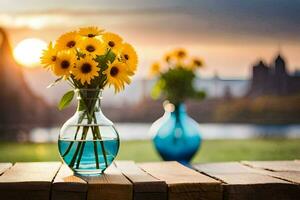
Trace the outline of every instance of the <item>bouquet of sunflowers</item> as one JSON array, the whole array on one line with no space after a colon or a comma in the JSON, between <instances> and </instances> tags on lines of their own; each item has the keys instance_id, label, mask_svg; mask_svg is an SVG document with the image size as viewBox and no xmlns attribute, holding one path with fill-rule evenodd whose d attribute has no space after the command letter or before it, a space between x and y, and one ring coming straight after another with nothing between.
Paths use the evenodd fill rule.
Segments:
<instances>
[{"instance_id":1,"label":"bouquet of sunflowers","mask_svg":"<svg viewBox=\"0 0 300 200\"><path fill-rule=\"evenodd\" d=\"M201 99L205 97L205 93L203 91L199 91L194 87L193 82L196 76L197 70L203 66L203 61L196 57L189 57L185 49L179 48L167 53L164 57L161 62L154 62L150 69L150 76L158 78L152 90L152 97L155 99L162 97L168 100L176 106L184 102L188 98L192 98Z\"/></svg>"},{"instance_id":2,"label":"bouquet of sunflowers","mask_svg":"<svg viewBox=\"0 0 300 200\"><path fill-rule=\"evenodd\" d=\"M66 33L60 36L54 44L51 42L46 50L44 50L41 58L41 62L45 68L53 72L58 78L49 87L51 87L62 81L68 82L72 89L64 94L59 103L59 109L63 109L69 105L73 98L76 91L77 94L78 104L77 111L63 126L60 132L59 141L59 146L61 157L74 171L79 173L102 172L109 166L115 157L119 147L118 134L111 121L106 118L102 113L100 106L100 102L102 91L106 86L113 87L116 93L124 89L125 84L130 84L131 78L135 73L137 68L137 55L133 47L129 44L123 41L121 37L116 34L105 31L97 27L85 27L78 30ZM94 152L94 156L89 152L92 148ZM101 149L98 148L99 142Z\"/></svg>"},{"instance_id":3,"label":"bouquet of sunflowers","mask_svg":"<svg viewBox=\"0 0 300 200\"><path fill-rule=\"evenodd\" d=\"M54 45L50 42L48 49L44 50L41 58L41 62L45 68L50 69L55 75L59 77L55 82L47 87L51 87L63 80L68 82L73 89L102 89L106 86L113 86L116 92L123 90L125 85L130 83L130 77L133 76L137 68L137 55L133 47L129 43L124 43L121 37L116 34L108 32L104 32L104 30L97 27L88 27L84 28L81 28L77 31L68 32L60 36ZM64 95L60 102L59 107L61 109L65 108L71 101L74 95L74 90L71 90Z\"/></svg>"}]
</instances>

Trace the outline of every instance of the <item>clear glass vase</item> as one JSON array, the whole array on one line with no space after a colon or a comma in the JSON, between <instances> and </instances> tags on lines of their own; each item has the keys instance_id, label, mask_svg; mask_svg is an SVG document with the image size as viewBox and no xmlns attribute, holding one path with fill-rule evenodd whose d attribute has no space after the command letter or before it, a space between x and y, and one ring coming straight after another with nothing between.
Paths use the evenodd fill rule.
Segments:
<instances>
[{"instance_id":1,"label":"clear glass vase","mask_svg":"<svg viewBox=\"0 0 300 200\"><path fill-rule=\"evenodd\" d=\"M114 161L119 149L119 135L112 122L103 115L101 108L102 90L88 89L81 89L76 91L78 102L77 110L71 118L65 122L60 131L58 143L59 152L62 159L76 174L85 175L94 175L103 173L108 166Z\"/></svg>"},{"instance_id":2,"label":"clear glass vase","mask_svg":"<svg viewBox=\"0 0 300 200\"><path fill-rule=\"evenodd\" d=\"M153 141L156 148L158 152L164 160L169 161L177 161L185 165L188 165L190 161L200 147L202 139L200 134L199 127L198 123L188 116L186 112L185 106L183 103L175 105L168 102L164 104L165 114L159 119L153 123L150 129L150 133L153 137Z\"/></svg>"}]
</instances>

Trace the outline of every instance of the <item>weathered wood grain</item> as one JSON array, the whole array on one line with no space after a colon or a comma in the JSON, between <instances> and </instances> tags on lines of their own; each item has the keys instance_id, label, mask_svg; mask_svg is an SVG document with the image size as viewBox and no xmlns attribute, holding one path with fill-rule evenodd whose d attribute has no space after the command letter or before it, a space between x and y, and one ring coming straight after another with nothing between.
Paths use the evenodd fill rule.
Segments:
<instances>
[{"instance_id":1,"label":"weathered wood grain","mask_svg":"<svg viewBox=\"0 0 300 200\"><path fill-rule=\"evenodd\" d=\"M84 180L87 181L88 185L87 199L90 200L110 200L114 199L119 200L131 200L133 197L133 186L131 182L113 165L111 165L105 172L103 175L99 176L83 177Z\"/></svg>"},{"instance_id":2,"label":"weathered wood grain","mask_svg":"<svg viewBox=\"0 0 300 200\"><path fill-rule=\"evenodd\" d=\"M300 161L246 161L240 162L199 164L194 166L200 173L174 162L143 163L137 164L131 161L119 161L114 165L110 166L102 176L94 177L82 177L74 176L72 172L68 167L57 162L38 163L17 163L14 165L4 163L0 163L0 199L14 199L19 200L23 199L56 200L82 200L86 199L95 200L107 200L116 199L120 200L141 199L147 200L154 199L186 200L201 199L248 200L259 200L263 199L280 200L296 200L300 199Z\"/></svg>"},{"instance_id":3,"label":"weathered wood grain","mask_svg":"<svg viewBox=\"0 0 300 200\"><path fill-rule=\"evenodd\" d=\"M233 162L229 163L218 163L202 164L194 165L195 168L200 171L224 182L223 187L223 196L225 200L262 200L269 199L273 200L300 199L300 190L299 186L283 180L275 178L269 175L263 174L259 171L255 169L250 168L241 164L237 162Z\"/></svg>"},{"instance_id":4,"label":"weathered wood grain","mask_svg":"<svg viewBox=\"0 0 300 200\"><path fill-rule=\"evenodd\" d=\"M133 185L133 192L134 192L133 196L135 200L162 200L167 199L167 186L165 182L157 179L147 173L139 168L133 161L118 161L115 163L118 169L131 181Z\"/></svg>"},{"instance_id":5,"label":"weathered wood grain","mask_svg":"<svg viewBox=\"0 0 300 200\"><path fill-rule=\"evenodd\" d=\"M222 199L222 190L220 182L186 167L176 162L159 162L155 163L142 163L137 165L143 169L143 170L155 177L166 182L168 186L168 200L182 200L186 199L190 200L197 199L209 199L216 200Z\"/></svg>"},{"instance_id":6,"label":"weathered wood grain","mask_svg":"<svg viewBox=\"0 0 300 200\"><path fill-rule=\"evenodd\" d=\"M62 165L57 174L52 184L52 192L51 199L54 200L84 200L86 199L88 186L86 181L84 181L81 177L77 176L74 175L72 170L66 165Z\"/></svg>"},{"instance_id":7,"label":"weathered wood grain","mask_svg":"<svg viewBox=\"0 0 300 200\"><path fill-rule=\"evenodd\" d=\"M0 163L0 175L4 173L7 169L8 169L13 165L10 163Z\"/></svg>"},{"instance_id":8,"label":"weathered wood grain","mask_svg":"<svg viewBox=\"0 0 300 200\"><path fill-rule=\"evenodd\" d=\"M272 171L296 171L300 172L300 162L294 161L243 161L242 163L249 166L257 168L266 169Z\"/></svg>"},{"instance_id":9,"label":"weathered wood grain","mask_svg":"<svg viewBox=\"0 0 300 200\"><path fill-rule=\"evenodd\" d=\"M47 162L43 163L38 162L34 163L17 163L3 174L0 178L0 195L1 199L5 199L22 200L26 199L35 200L49 200L50 194L51 185L52 181L56 174L61 164L62 163L56 162Z\"/></svg>"},{"instance_id":10,"label":"weathered wood grain","mask_svg":"<svg viewBox=\"0 0 300 200\"><path fill-rule=\"evenodd\" d=\"M282 179L300 185L300 164L295 161L243 161L242 163L254 169L258 170L260 173L269 175L270 176ZM271 164L274 163L273 165Z\"/></svg>"}]
</instances>

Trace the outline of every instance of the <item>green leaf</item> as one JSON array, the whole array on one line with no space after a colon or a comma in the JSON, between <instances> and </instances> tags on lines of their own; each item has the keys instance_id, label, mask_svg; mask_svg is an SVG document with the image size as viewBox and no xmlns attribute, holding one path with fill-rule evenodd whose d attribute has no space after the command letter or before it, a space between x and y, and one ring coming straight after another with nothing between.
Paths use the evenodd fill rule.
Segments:
<instances>
[{"instance_id":1,"label":"green leaf","mask_svg":"<svg viewBox=\"0 0 300 200\"><path fill-rule=\"evenodd\" d=\"M47 88L50 88L54 86L60 82L63 78L64 77L59 77L61 78L56 79L54 82L47 86Z\"/></svg>"},{"instance_id":2,"label":"green leaf","mask_svg":"<svg viewBox=\"0 0 300 200\"><path fill-rule=\"evenodd\" d=\"M110 61L111 63L114 62L114 61L116 57L116 55L111 51L109 51L106 57L107 61Z\"/></svg>"},{"instance_id":3,"label":"green leaf","mask_svg":"<svg viewBox=\"0 0 300 200\"><path fill-rule=\"evenodd\" d=\"M68 106L69 106L74 96L75 92L72 90L64 94L60 101L58 106L59 110L62 110Z\"/></svg>"},{"instance_id":4,"label":"green leaf","mask_svg":"<svg viewBox=\"0 0 300 200\"><path fill-rule=\"evenodd\" d=\"M164 81L162 80L158 80L153 87L151 93L151 97L156 100L157 99L159 98L162 92L164 85Z\"/></svg>"},{"instance_id":5,"label":"green leaf","mask_svg":"<svg viewBox=\"0 0 300 200\"><path fill-rule=\"evenodd\" d=\"M116 56L113 52L109 51L104 55L98 56L95 58L95 61L99 63L101 67L102 67L106 68L109 60L111 63L115 60Z\"/></svg>"}]
</instances>

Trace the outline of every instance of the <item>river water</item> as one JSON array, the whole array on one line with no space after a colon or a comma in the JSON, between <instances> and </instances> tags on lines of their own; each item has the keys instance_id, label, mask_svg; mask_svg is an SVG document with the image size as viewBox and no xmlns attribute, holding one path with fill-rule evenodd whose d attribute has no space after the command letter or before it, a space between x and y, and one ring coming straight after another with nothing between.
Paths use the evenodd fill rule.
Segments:
<instances>
[{"instance_id":1,"label":"river water","mask_svg":"<svg viewBox=\"0 0 300 200\"><path fill-rule=\"evenodd\" d=\"M264 125L242 124L206 124L200 124L200 131L203 139L236 139L263 138L272 138L276 137L287 138L300 138L300 124L290 125ZM142 140L151 139L149 132L148 134L151 123L115 123L116 127L119 132L121 140ZM31 131L30 136L30 141L35 142L53 142L57 141L59 132L58 126L53 128L36 128Z\"/></svg>"}]
</instances>

